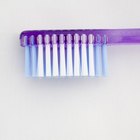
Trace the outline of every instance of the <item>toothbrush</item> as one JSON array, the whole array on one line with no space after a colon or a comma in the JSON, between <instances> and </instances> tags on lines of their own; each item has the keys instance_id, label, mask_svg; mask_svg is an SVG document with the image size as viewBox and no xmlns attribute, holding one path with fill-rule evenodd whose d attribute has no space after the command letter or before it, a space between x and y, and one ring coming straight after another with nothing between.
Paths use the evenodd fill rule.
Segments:
<instances>
[{"instance_id":1,"label":"toothbrush","mask_svg":"<svg viewBox=\"0 0 140 140\"><path fill-rule=\"evenodd\" d=\"M107 46L110 45L112 46L118 44L140 44L140 29L94 29L92 30L87 29L83 30L45 30L23 31L20 36L20 40L21 46L25 48L25 72L26 76L37 77L64 77L87 76L96 76L94 77L107 76L108 74L108 69L107 50Z\"/></svg>"}]
</instances>

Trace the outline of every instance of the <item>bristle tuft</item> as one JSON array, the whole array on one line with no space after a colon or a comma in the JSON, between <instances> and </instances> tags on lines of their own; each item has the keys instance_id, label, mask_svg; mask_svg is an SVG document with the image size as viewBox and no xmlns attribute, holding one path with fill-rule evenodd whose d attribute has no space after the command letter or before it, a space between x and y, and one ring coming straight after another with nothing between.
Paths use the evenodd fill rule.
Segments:
<instances>
[{"instance_id":1,"label":"bristle tuft","mask_svg":"<svg viewBox=\"0 0 140 140\"><path fill-rule=\"evenodd\" d=\"M39 34L37 37L37 42L38 44L42 44L43 38L42 40L42 35Z\"/></svg>"}]
</instances>

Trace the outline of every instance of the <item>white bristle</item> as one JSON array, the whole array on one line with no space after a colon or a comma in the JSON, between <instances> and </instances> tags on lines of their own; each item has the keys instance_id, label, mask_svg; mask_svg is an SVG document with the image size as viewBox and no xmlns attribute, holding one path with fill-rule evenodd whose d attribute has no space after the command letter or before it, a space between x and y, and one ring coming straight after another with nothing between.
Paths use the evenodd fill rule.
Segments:
<instances>
[{"instance_id":1,"label":"white bristle","mask_svg":"<svg viewBox=\"0 0 140 140\"><path fill-rule=\"evenodd\" d=\"M91 34L89 34L88 39L88 55L89 59L88 57L89 61L89 76L95 76L95 72L94 61L94 36Z\"/></svg>"},{"instance_id":2,"label":"white bristle","mask_svg":"<svg viewBox=\"0 0 140 140\"><path fill-rule=\"evenodd\" d=\"M44 77L44 69L43 56L44 56L43 53L43 48L42 39L42 35L38 35L37 37L38 51L38 62L37 67L38 77Z\"/></svg>"},{"instance_id":3,"label":"white bristle","mask_svg":"<svg viewBox=\"0 0 140 140\"><path fill-rule=\"evenodd\" d=\"M57 44L57 39L58 39L56 34L53 34L52 37L52 44Z\"/></svg>"},{"instance_id":4,"label":"white bristle","mask_svg":"<svg viewBox=\"0 0 140 140\"><path fill-rule=\"evenodd\" d=\"M64 44L65 42L65 38L64 34L60 34L59 36L59 40L60 44Z\"/></svg>"},{"instance_id":5,"label":"white bristle","mask_svg":"<svg viewBox=\"0 0 140 140\"><path fill-rule=\"evenodd\" d=\"M82 42L81 47L81 76L88 76L88 71L87 58L87 46L86 41L87 43L87 38L86 34L82 34L81 39L81 44Z\"/></svg>"},{"instance_id":6,"label":"white bristle","mask_svg":"<svg viewBox=\"0 0 140 140\"><path fill-rule=\"evenodd\" d=\"M73 35L69 34L66 36L67 44L72 44L72 36Z\"/></svg>"},{"instance_id":7,"label":"white bristle","mask_svg":"<svg viewBox=\"0 0 140 140\"><path fill-rule=\"evenodd\" d=\"M50 76L51 76L51 51L50 40L50 36L49 35L45 35L44 42L45 40L45 67L46 65L45 72L47 77Z\"/></svg>"},{"instance_id":8,"label":"white bristle","mask_svg":"<svg viewBox=\"0 0 140 140\"><path fill-rule=\"evenodd\" d=\"M79 41L80 37L78 36L80 35L76 34L74 36L74 76L80 76L80 53L79 46L80 48Z\"/></svg>"},{"instance_id":9,"label":"white bristle","mask_svg":"<svg viewBox=\"0 0 140 140\"><path fill-rule=\"evenodd\" d=\"M42 44L43 38L42 40L42 35L38 35L37 38L37 42L39 45Z\"/></svg>"},{"instance_id":10,"label":"white bristle","mask_svg":"<svg viewBox=\"0 0 140 140\"><path fill-rule=\"evenodd\" d=\"M52 43L53 55L52 53L53 57L52 60L53 58L52 65L52 75L55 76L59 76L58 65L58 51L57 38L56 34L53 34L52 37Z\"/></svg>"},{"instance_id":11,"label":"white bristle","mask_svg":"<svg viewBox=\"0 0 140 140\"><path fill-rule=\"evenodd\" d=\"M79 34L75 34L74 37L74 42L75 44L79 44L80 37Z\"/></svg>"},{"instance_id":12,"label":"white bristle","mask_svg":"<svg viewBox=\"0 0 140 140\"><path fill-rule=\"evenodd\" d=\"M94 35L93 34L89 34L88 37L88 42L89 44L93 44L94 42Z\"/></svg>"},{"instance_id":13,"label":"white bristle","mask_svg":"<svg viewBox=\"0 0 140 140\"><path fill-rule=\"evenodd\" d=\"M45 35L44 40L45 44L50 44L50 37L47 33L47 35Z\"/></svg>"},{"instance_id":14,"label":"white bristle","mask_svg":"<svg viewBox=\"0 0 140 140\"><path fill-rule=\"evenodd\" d=\"M69 34L67 36L67 49L66 47L67 53L67 60L66 58L67 62L67 76L73 76L73 69L72 56L72 36L73 35Z\"/></svg>"},{"instance_id":15,"label":"white bristle","mask_svg":"<svg viewBox=\"0 0 140 140\"><path fill-rule=\"evenodd\" d=\"M65 38L63 34L60 34L59 38L60 46L60 76L66 76L66 68L65 55L65 43L64 45Z\"/></svg>"},{"instance_id":16,"label":"white bristle","mask_svg":"<svg viewBox=\"0 0 140 140\"><path fill-rule=\"evenodd\" d=\"M81 42L82 44L86 44L87 42L87 35L86 34L82 34L81 37Z\"/></svg>"}]
</instances>

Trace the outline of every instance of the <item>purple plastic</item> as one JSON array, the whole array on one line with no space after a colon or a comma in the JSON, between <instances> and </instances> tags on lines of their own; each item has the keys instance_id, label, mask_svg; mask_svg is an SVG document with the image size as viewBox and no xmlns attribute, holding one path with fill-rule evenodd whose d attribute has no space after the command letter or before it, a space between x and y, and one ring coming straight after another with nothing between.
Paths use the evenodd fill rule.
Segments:
<instances>
[{"instance_id":1,"label":"purple plastic","mask_svg":"<svg viewBox=\"0 0 140 140\"><path fill-rule=\"evenodd\" d=\"M87 35L92 33L95 36L100 35L102 38L105 34L107 36L108 40L107 39L107 44L136 44L140 43L140 29L92 29L94 30L90 29L85 29L81 30L82 29L78 30L37 30L27 31L23 31L20 35L21 46L24 47L22 39L25 36L27 36L28 40L27 41L27 45L29 45L29 37L32 35L34 35L36 39L37 35L41 34L43 37L47 34L49 34L51 36L53 34L59 35L62 34L66 35L68 34L75 35L73 34L78 33L80 35L85 34ZM35 44L37 44L37 42L35 39Z\"/></svg>"}]
</instances>

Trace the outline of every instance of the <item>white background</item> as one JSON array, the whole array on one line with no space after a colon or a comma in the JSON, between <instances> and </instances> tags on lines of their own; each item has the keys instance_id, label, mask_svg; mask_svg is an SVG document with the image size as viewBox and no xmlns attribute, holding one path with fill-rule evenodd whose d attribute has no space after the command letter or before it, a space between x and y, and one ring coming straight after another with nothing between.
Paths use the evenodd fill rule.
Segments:
<instances>
[{"instance_id":1,"label":"white background","mask_svg":"<svg viewBox=\"0 0 140 140\"><path fill-rule=\"evenodd\" d=\"M19 35L22 30L35 29L64 29L107 28L136 28L140 27L140 0L0 0L0 140L139 140L140 138L140 45L130 46L116 46L108 47L109 70L110 72L109 77L103 78L57 79L27 79L24 75L24 49L19 46Z\"/></svg>"}]
</instances>

